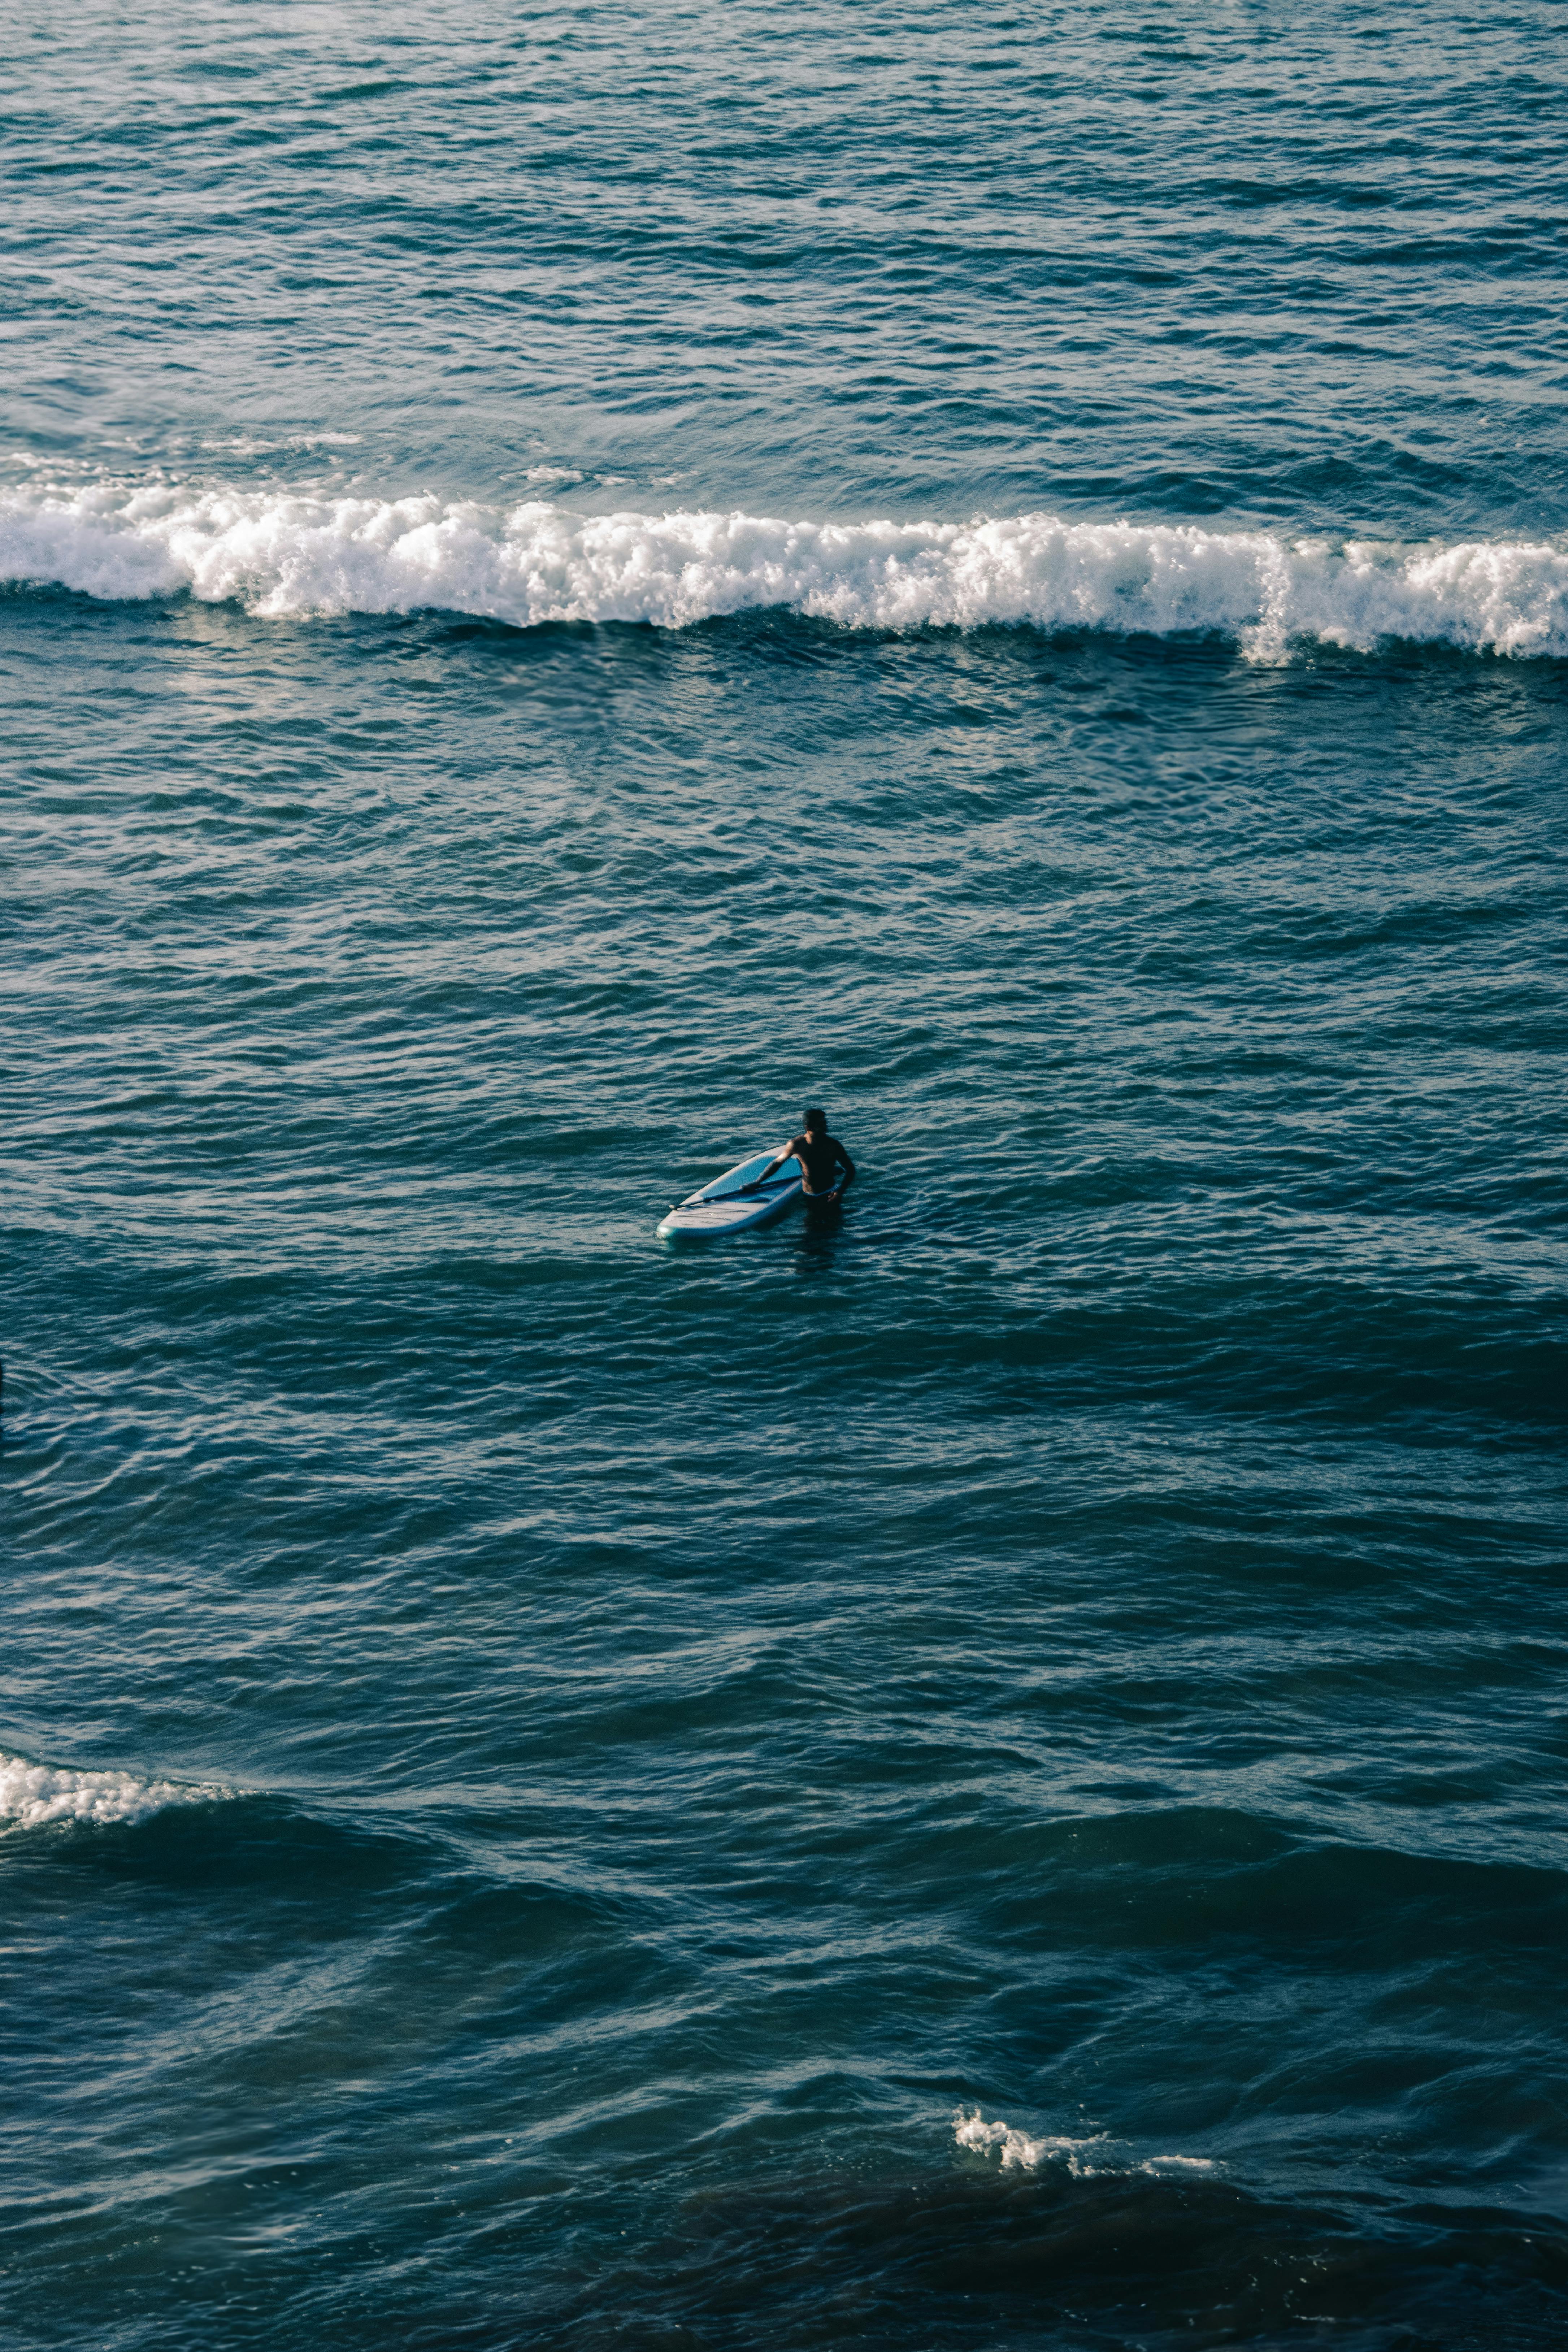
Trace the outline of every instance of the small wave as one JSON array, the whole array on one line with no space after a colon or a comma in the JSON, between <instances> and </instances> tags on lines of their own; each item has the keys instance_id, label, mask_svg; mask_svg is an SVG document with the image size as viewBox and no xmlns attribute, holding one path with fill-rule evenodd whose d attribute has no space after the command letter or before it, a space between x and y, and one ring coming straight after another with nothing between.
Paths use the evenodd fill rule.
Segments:
<instances>
[{"instance_id":1,"label":"small wave","mask_svg":"<svg viewBox=\"0 0 1568 2352\"><path fill-rule=\"evenodd\" d=\"M219 1800L232 1793L221 1785L144 1779L127 1772L62 1769L32 1763L22 1758L0 1752L0 1824L29 1828L64 1821L99 1825L136 1822L166 1806Z\"/></svg>"},{"instance_id":2,"label":"small wave","mask_svg":"<svg viewBox=\"0 0 1568 2352\"><path fill-rule=\"evenodd\" d=\"M1000 2169L1035 2169L1048 2158L1061 2158L1072 2173L1086 2178L1100 2168L1088 2152L1106 2146L1108 2136L1100 2133L1083 2139L1054 2135L1034 2137L1000 2121L986 2121L978 2108L969 2115L961 2109L953 2116L953 2136L958 2146L981 2153L998 2149Z\"/></svg>"},{"instance_id":3,"label":"small wave","mask_svg":"<svg viewBox=\"0 0 1568 2352\"><path fill-rule=\"evenodd\" d=\"M1036 2169L1047 2159L1059 2159L1073 2176L1082 2178L1136 2170L1155 2177L1182 2172L1209 2174L1220 2170L1216 2159L1176 2154L1154 2155L1136 2163L1103 2132L1085 2137L1049 2135L1035 2137L1000 2120L987 2121L978 2108L967 2113L961 2108L954 2115L952 2127L956 2145L981 2153L998 2150L999 2169Z\"/></svg>"},{"instance_id":4,"label":"small wave","mask_svg":"<svg viewBox=\"0 0 1568 2352\"><path fill-rule=\"evenodd\" d=\"M37 480L0 496L0 579L59 586L111 601L186 593L271 618L441 608L517 625L620 621L677 627L754 608L785 607L853 629L1009 625L1145 633L1213 632L1236 639L1255 658L1281 658L1299 641L1366 650L1387 639L1417 640L1514 656L1568 656L1568 549L1545 541L1370 541L1115 521L1074 521L1046 512L953 522L815 522L702 509L586 516L540 499L510 509L421 498L328 497L168 484L50 487Z\"/></svg>"}]
</instances>

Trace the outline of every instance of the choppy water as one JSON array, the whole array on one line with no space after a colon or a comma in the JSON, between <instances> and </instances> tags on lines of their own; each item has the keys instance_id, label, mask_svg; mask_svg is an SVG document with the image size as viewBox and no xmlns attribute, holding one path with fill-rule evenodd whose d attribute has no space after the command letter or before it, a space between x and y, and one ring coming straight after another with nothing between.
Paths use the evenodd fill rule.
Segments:
<instances>
[{"instance_id":1,"label":"choppy water","mask_svg":"<svg viewBox=\"0 0 1568 2352\"><path fill-rule=\"evenodd\" d=\"M566 2344L659 2347L1547 2347L1568 2327L1563 1087L1568 543L1562 12L1304 8L754 7L714 9L93 8L10 26L0 149L10 255L0 549L6 882L5 1651L0 1726L7 2093L0 2252L13 2341L90 2352L356 2352ZM683 1254L651 1239L670 1199L791 1129L823 1097L864 1172L840 1219Z\"/></svg>"}]
</instances>

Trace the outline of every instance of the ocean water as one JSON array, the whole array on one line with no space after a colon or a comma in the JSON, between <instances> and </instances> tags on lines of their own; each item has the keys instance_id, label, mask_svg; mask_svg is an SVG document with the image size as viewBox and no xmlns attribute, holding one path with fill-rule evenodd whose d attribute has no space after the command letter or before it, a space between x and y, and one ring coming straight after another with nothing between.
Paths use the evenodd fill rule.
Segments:
<instances>
[{"instance_id":1,"label":"ocean water","mask_svg":"<svg viewBox=\"0 0 1568 2352\"><path fill-rule=\"evenodd\" d=\"M1568 2331L1568 1667L1563 1016L1568 981L1568 52L1560 6L975 5L161 6L89 5L9 21L0 103L6 277L0 541L6 1008L0 1865L5 1949L0 2305L26 2352L742 2352L1557 2347ZM862 1169L844 1209L701 1251L654 1241L670 1201L795 1127L820 1098Z\"/></svg>"}]
</instances>

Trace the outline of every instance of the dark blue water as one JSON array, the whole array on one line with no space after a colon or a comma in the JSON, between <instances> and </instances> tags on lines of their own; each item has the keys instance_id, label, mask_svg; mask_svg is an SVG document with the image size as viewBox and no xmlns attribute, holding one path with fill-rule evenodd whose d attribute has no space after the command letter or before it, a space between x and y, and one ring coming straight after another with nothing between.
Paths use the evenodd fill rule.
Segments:
<instances>
[{"instance_id":1,"label":"dark blue water","mask_svg":"<svg viewBox=\"0 0 1568 2352\"><path fill-rule=\"evenodd\" d=\"M483 2352L572 2343L636 2352L1548 2348L1568 2330L1568 1671L1563 1014L1568 984L1568 448L1563 16L1544 1L1497 15L1307 8L626 10L98 9L11 28L0 150L10 262L0 545L6 1005L0 2287L12 2341L54 2352ZM671 1200L792 1131L820 1099L862 1168L845 1206L702 1251L653 1240Z\"/></svg>"}]
</instances>

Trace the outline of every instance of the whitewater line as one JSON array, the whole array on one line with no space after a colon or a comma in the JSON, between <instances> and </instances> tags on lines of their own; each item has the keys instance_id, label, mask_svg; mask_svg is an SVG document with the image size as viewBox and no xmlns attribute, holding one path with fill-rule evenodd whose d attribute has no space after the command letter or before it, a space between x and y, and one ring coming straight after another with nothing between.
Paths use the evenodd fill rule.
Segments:
<instances>
[{"instance_id":1,"label":"whitewater line","mask_svg":"<svg viewBox=\"0 0 1568 2352\"><path fill-rule=\"evenodd\" d=\"M1146 633L1213 632L1239 642L1254 657L1278 658L1298 641L1366 650L1391 637L1515 656L1568 656L1568 550L1549 541L1372 541L1163 524L1070 520L1047 511L956 522L823 522L709 510L584 515L544 500L509 509L434 499L313 496L158 482L142 487L25 488L0 494L0 579L19 585L56 585L110 601L188 594L270 618L443 609L527 626L563 622L634 622L677 627L742 611L782 606L855 630L1010 625Z\"/></svg>"}]
</instances>

